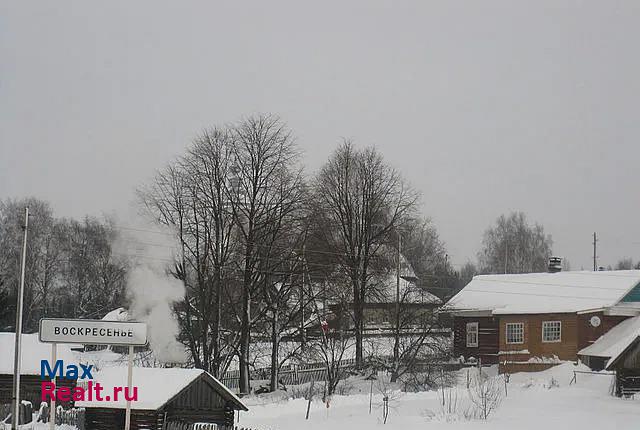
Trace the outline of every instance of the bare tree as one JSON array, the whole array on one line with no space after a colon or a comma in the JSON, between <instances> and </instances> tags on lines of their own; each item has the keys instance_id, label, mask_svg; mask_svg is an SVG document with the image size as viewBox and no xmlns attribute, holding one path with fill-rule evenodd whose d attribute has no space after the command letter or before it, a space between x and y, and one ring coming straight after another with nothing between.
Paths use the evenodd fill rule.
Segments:
<instances>
[{"instance_id":1,"label":"bare tree","mask_svg":"<svg viewBox=\"0 0 640 430\"><path fill-rule=\"evenodd\" d=\"M226 295L225 285L232 283L235 278L231 261L234 250L232 243L235 221L231 210L228 191L232 161L232 142L227 130L213 129L204 132L196 138L186 154L157 173L152 183L138 192L139 196L147 211L158 222L173 231L180 248L172 273L184 283L186 292L184 303L180 305L177 314L182 330L182 334L196 367L203 368L216 376L221 376L229 365L237 342L228 321L226 329L229 334L223 340L222 306L232 299Z\"/></svg>"},{"instance_id":2,"label":"bare tree","mask_svg":"<svg viewBox=\"0 0 640 430\"><path fill-rule=\"evenodd\" d=\"M615 269L618 270L630 270L634 268L633 262L632 258L627 257L627 258L620 259L616 264Z\"/></svg>"},{"instance_id":3,"label":"bare tree","mask_svg":"<svg viewBox=\"0 0 640 430\"><path fill-rule=\"evenodd\" d=\"M321 170L315 182L314 201L320 208L318 212L321 224L330 227L323 230L324 239L328 246L335 254L337 262L351 284L356 351L356 363L359 368L363 363L363 334L364 324L363 315L364 303L368 292L372 259L391 231L399 225L414 211L418 197L416 192L409 187L398 172L385 163L380 153L371 147L359 151L351 142L345 142L333 153Z\"/></svg>"},{"instance_id":4,"label":"bare tree","mask_svg":"<svg viewBox=\"0 0 640 430\"><path fill-rule=\"evenodd\" d=\"M56 218L46 202L32 198L0 202L0 277L5 283L0 289L6 289L3 295L9 298L17 285L21 239L22 214L25 206L29 206L31 214L27 247L25 290L25 330L35 330L41 317L66 317L73 316L91 318L101 317L105 313L124 304L124 279L127 267L123 259L113 254L112 244L117 233L111 221L87 217L81 221ZM15 320L15 309L11 308L7 314L14 314L8 322ZM11 296L10 304L16 303Z\"/></svg>"},{"instance_id":5,"label":"bare tree","mask_svg":"<svg viewBox=\"0 0 640 430\"><path fill-rule=\"evenodd\" d=\"M486 273L519 273L542 272L547 270L548 259L551 255L552 241L551 236L545 234L544 229L540 224L529 225L523 212L514 212L507 216L501 215L497 220L495 225L491 227L484 233L483 244L478 256L481 272Z\"/></svg>"},{"instance_id":6,"label":"bare tree","mask_svg":"<svg viewBox=\"0 0 640 430\"><path fill-rule=\"evenodd\" d=\"M239 310L240 330L240 344L238 352L240 371L240 393L250 392L249 373L249 354L251 327L264 314L264 307L252 311L252 304L259 289L265 282L265 278L279 263L274 251L286 245L291 229L295 230L302 216L301 209L304 196L304 184L301 170L298 166L299 155L290 132L276 116L263 115L249 118L232 127L233 144L232 151L235 174L230 192L232 209L242 244L242 258L237 264L242 273Z\"/></svg>"},{"instance_id":7,"label":"bare tree","mask_svg":"<svg viewBox=\"0 0 640 430\"><path fill-rule=\"evenodd\" d=\"M479 372L474 378L469 388L469 398L473 404L472 417L486 420L493 411L499 407L503 397L503 390L501 378L486 376Z\"/></svg>"}]
</instances>

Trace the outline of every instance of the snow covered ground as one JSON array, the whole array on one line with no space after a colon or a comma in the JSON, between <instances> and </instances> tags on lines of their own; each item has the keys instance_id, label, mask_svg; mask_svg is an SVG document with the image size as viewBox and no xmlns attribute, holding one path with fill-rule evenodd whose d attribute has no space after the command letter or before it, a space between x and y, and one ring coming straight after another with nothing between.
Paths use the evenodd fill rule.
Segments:
<instances>
[{"instance_id":1,"label":"snow covered ground","mask_svg":"<svg viewBox=\"0 0 640 430\"><path fill-rule=\"evenodd\" d=\"M305 421L306 401L302 398L292 400L272 394L267 397L255 396L243 399L251 411L241 414L239 425L265 430L316 430L358 430L376 427L407 430L420 429L445 429L540 430L572 429L591 430L636 430L640 428L640 400L625 400L609 396L612 376L578 374L577 383L570 385L574 370L589 370L584 367L566 363L543 372L513 374L508 385L508 395L487 421L464 418L464 410L470 407L465 379L461 373L458 386L454 391L458 397L456 412L448 414L443 411L441 392L403 393L396 391L390 395L388 422L384 426L382 418L382 394L374 388L372 413L369 415L369 381L354 381L352 389L353 395L334 395L328 408L318 399L312 402L309 421Z\"/></svg>"}]
</instances>

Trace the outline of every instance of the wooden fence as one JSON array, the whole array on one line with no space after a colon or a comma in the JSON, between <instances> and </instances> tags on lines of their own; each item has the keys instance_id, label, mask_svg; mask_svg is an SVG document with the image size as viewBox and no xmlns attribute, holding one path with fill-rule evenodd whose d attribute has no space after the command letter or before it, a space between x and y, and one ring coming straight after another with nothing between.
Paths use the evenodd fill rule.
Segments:
<instances>
[{"instance_id":1,"label":"wooden fence","mask_svg":"<svg viewBox=\"0 0 640 430\"><path fill-rule=\"evenodd\" d=\"M85 430L85 408L76 408L65 410L61 408L57 408L56 413L56 424L60 425L62 424L66 424L74 426L78 428L78 430Z\"/></svg>"},{"instance_id":2,"label":"wooden fence","mask_svg":"<svg viewBox=\"0 0 640 430\"><path fill-rule=\"evenodd\" d=\"M284 366L278 371L278 380L285 385L295 385L302 384L314 381L317 382L324 381L327 376L327 370L324 363L319 363L297 364L293 364ZM239 389L239 370L227 371L221 381L231 389ZM271 376L271 368L259 368L250 372L250 380L269 380ZM342 369L353 368L356 359L341 360L340 367Z\"/></svg>"},{"instance_id":3,"label":"wooden fence","mask_svg":"<svg viewBox=\"0 0 640 430\"><path fill-rule=\"evenodd\" d=\"M299 364L294 364L283 366L278 373L278 378L281 383L285 385L297 385L312 382L321 382L326 380L327 376L327 370L325 364L320 362L315 363ZM439 363L427 362L423 363L417 362L415 365L417 370L424 369L435 366L447 370L458 370L469 365L456 362L443 362ZM239 370L232 371L227 371L221 381L231 389L239 389ZM270 380L271 372L270 368L261 368L250 371L250 380ZM354 368L355 364L355 359L347 359L341 361L339 368L345 370ZM391 357L384 357L380 360L386 359L391 360Z\"/></svg>"},{"instance_id":4,"label":"wooden fence","mask_svg":"<svg viewBox=\"0 0 640 430\"><path fill-rule=\"evenodd\" d=\"M247 427L235 426L219 426L215 424L205 423L200 423L190 424L178 422L169 422L165 425L164 430L258 430L251 428Z\"/></svg>"}]
</instances>

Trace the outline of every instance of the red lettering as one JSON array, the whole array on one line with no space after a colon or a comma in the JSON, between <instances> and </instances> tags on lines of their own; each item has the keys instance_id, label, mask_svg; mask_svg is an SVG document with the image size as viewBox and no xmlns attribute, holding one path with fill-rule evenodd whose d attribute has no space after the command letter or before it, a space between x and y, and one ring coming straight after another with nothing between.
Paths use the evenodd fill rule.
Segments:
<instances>
[{"instance_id":1,"label":"red lettering","mask_svg":"<svg viewBox=\"0 0 640 430\"><path fill-rule=\"evenodd\" d=\"M131 397L129 394L129 388L127 387L124 388L125 399L128 401L137 401L137 395L138 397L137 391L137 387L132 387L133 389L133 394Z\"/></svg>"},{"instance_id":2,"label":"red lettering","mask_svg":"<svg viewBox=\"0 0 640 430\"><path fill-rule=\"evenodd\" d=\"M71 400L71 391L69 387L62 386L57 389L57 399L61 401L62 402L67 402Z\"/></svg>"},{"instance_id":3,"label":"red lettering","mask_svg":"<svg viewBox=\"0 0 640 430\"><path fill-rule=\"evenodd\" d=\"M117 401L118 399L118 394L123 391L123 387L119 386L115 386L117 387L114 387L114 401Z\"/></svg>"},{"instance_id":4,"label":"red lettering","mask_svg":"<svg viewBox=\"0 0 640 430\"><path fill-rule=\"evenodd\" d=\"M96 396L96 401L101 401L105 400L101 397L101 392L103 389L103 388L100 383L96 382L94 388Z\"/></svg>"},{"instance_id":5,"label":"red lettering","mask_svg":"<svg viewBox=\"0 0 640 430\"><path fill-rule=\"evenodd\" d=\"M84 401L85 399L85 390L81 387L77 387L73 388L73 400L76 401Z\"/></svg>"},{"instance_id":6,"label":"red lettering","mask_svg":"<svg viewBox=\"0 0 640 430\"><path fill-rule=\"evenodd\" d=\"M43 381L41 384L41 401L47 402L48 398L47 400L47 395L49 396L49 400L56 400L55 399L55 383L48 381Z\"/></svg>"}]
</instances>

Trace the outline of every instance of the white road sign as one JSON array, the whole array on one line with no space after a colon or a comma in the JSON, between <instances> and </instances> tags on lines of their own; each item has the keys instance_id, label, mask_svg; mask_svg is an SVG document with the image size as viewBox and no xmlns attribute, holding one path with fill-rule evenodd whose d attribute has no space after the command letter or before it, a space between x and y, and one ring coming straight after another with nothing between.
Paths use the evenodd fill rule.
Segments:
<instances>
[{"instance_id":1,"label":"white road sign","mask_svg":"<svg viewBox=\"0 0 640 430\"><path fill-rule=\"evenodd\" d=\"M53 343L101 344L116 345L145 345L147 342L147 327L145 323L78 319L72 320L45 318L40 320L39 335L40 342Z\"/></svg>"}]
</instances>

